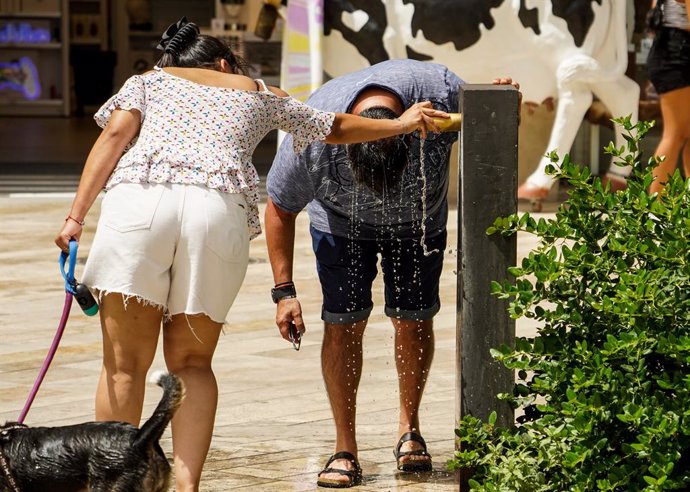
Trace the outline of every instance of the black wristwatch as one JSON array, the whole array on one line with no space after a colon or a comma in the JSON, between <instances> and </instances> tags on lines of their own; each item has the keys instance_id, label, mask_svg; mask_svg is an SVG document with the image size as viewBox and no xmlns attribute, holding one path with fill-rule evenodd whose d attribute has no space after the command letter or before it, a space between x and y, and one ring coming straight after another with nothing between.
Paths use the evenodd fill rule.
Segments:
<instances>
[{"instance_id":1,"label":"black wristwatch","mask_svg":"<svg viewBox=\"0 0 690 492\"><path fill-rule=\"evenodd\" d=\"M275 287L271 289L271 294L273 302L277 304L281 299L290 298L296 298L296 290L294 284L290 282L291 283L279 284Z\"/></svg>"}]
</instances>

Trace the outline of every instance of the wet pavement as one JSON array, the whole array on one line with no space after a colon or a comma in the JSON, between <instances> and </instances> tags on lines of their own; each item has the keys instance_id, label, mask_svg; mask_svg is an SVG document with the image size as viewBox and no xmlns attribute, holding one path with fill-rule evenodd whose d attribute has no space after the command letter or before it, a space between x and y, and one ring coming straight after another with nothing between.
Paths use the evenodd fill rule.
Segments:
<instances>
[{"instance_id":1,"label":"wet pavement","mask_svg":"<svg viewBox=\"0 0 690 492\"><path fill-rule=\"evenodd\" d=\"M316 475L334 449L334 427L321 376L320 346L323 329L320 319L320 289L316 275L306 213L298 218L294 277L308 326L299 353L278 336L274 323L274 305L269 297L272 278L263 235L252 242L246 281L228 317L228 325L219 343L214 363L220 394L215 431L201 487L205 491L248 490L271 491L316 490ZM458 490L454 475L445 470L445 462L453 456L455 414L456 232L457 213L451 210L448 241L441 284L441 310L435 319L436 351L421 409L421 429L434 459L434 472L417 475L399 475L393 457L398 413L398 397L391 324L383 314L382 282L378 278L374 287L374 308L364 341L364 368L359 392L357 429L364 483L355 490ZM0 195L0 216L4 233L0 238L0 420L16 420L34 382L58 326L64 300L64 286L58 264L58 249L52 244L73 199L68 195ZM100 331L97 318L86 317L75 303L59 348L25 423L51 427L93 420L94 394L100 368ZM96 227L99 201L88 214L75 277L79 278ZM153 383L147 389L144 419L152 412L162 393ZM518 257L523 257L534 244L534 239L519 236ZM161 443L169 457L171 442L168 429ZM160 348L152 369L164 369ZM524 334L532 328L518 321L518 334Z\"/></svg>"}]
</instances>

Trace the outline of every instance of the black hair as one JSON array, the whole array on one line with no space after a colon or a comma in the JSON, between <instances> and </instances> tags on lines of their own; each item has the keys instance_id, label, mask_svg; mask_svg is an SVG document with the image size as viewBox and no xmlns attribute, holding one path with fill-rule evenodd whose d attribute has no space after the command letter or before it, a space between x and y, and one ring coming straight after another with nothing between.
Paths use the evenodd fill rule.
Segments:
<instances>
[{"instance_id":1,"label":"black hair","mask_svg":"<svg viewBox=\"0 0 690 492\"><path fill-rule=\"evenodd\" d=\"M218 70L222 59L227 61L233 73L247 75L248 71L248 65L246 61L232 52L231 48L224 42L216 37L200 34L197 24L187 22L184 17L176 24L171 25L163 36L158 48L165 52L156 64L160 67L171 67L204 68Z\"/></svg>"},{"instance_id":2,"label":"black hair","mask_svg":"<svg viewBox=\"0 0 690 492\"><path fill-rule=\"evenodd\" d=\"M385 190L395 187L400 182L405 168L408 162L408 148L405 135L402 135L373 141L347 145L346 149L355 182L364 185L378 195L382 195ZM397 114L389 108L381 106L377 106L366 109L358 114L361 116L376 119L397 119Z\"/></svg>"}]
</instances>

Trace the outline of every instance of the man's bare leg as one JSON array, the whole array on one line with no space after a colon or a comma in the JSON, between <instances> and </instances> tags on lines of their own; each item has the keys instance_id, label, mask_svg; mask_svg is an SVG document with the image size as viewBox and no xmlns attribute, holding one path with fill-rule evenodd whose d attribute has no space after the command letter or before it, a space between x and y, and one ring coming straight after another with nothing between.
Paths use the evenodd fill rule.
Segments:
<instances>
[{"instance_id":1,"label":"man's bare leg","mask_svg":"<svg viewBox=\"0 0 690 492\"><path fill-rule=\"evenodd\" d=\"M433 320L418 321L397 319L392 319L395 330L395 358L399 381L400 413L398 439L407 432L413 432L421 435L419 419L419 410L435 349L433 327ZM417 441L406 441L400 448L401 452L421 450L423 446ZM401 463L410 460L418 460L429 461L430 457L418 455L401 456Z\"/></svg>"},{"instance_id":2,"label":"man's bare leg","mask_svg":"<svg viewBox=\"0 0 690 492\"><path fill-rule=\"evenodd\" d=\"M363 358L362 340L367 319L353 324L337 324L325 323L324 337L321 356L323 376L336 427L336 439L335 452L347 451L356 457L358 450L356 440L356 398L362 370ZM336 460L328 466L335 469L352 470L352 464L346 460ZM334 473L321 474L320 477L344 482L349 482L348 477Z\"/></svg>"}]
</instances>

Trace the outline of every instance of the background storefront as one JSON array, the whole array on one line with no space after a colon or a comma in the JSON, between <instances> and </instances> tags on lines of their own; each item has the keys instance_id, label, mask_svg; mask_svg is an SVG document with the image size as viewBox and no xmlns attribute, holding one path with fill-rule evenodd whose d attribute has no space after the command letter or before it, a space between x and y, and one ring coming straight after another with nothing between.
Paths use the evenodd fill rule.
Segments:
<instances>
[{"instance_id":1,"label":"background storefront","mask_svg":"<svg viewBox=\"0 0 690 492\"><path fill-rule=\"evenodd\" d=\"M254 77L260 77L272 85L280 85L281 39L282 24L279 19L270 39L264 40L253 34L264 0L0 0L0 64L2 76L0 88L0 185L8 174L78 173L88 152L99 131L89 116L131 75L150 70L161 53L154 49L164 29L183 16L199 24L203 31L223 38L250 61ZM658 103L653 90L647 83L645 61L651 39L644 29L644 19L652 0L620 0L628 2L629 56L628 75L641 86L640 119L659 119ZM605 109L595 102L582 125L571 151L573 158L581 164L605 167L608 161L600 149L614 136ZM541 106L534 114L523 113L521 133L521 161L533 162L543 151L554 116ZM276 144L276 135L273 131L260 145L255 156L255 164L261 173L268 170ZM652 149L658 137L659 124L646 143ZM530 171L520 168L522 176Z\"/></svg>"}]
</instances>

